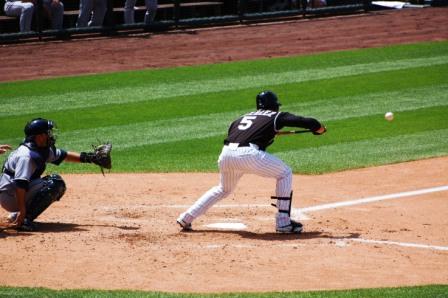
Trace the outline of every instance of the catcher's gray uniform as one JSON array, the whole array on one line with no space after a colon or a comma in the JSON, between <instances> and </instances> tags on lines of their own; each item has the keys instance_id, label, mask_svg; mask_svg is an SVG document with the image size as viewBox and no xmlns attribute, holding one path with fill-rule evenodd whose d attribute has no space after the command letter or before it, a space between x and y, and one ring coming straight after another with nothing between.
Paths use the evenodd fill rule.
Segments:
<instances>
[{"instance_id":1,"label":"catcher's gray uniform","mask_svg":"<svg viewBox=\"0 0 448 298\"><path fill-rule=\"evenodd\" d=\"M145 0L145 3L147 10L145 14L144 21L145 24L150 24L155 18L158 4L158 0ZM135 5L137 0L127 0L125 1L124 12L124 23L126 24L130 24L135 23L135 19L134 17L135 13L134 8Z\"/></svg>"},{"instance_id":2,"label":"catcher's gray uniform","mask_svg":"<svg viewBox=\"0 0 448 298\"><path fill-rule=\"evenodd\" d=\"M246 114L236 120L230 125L227 137L224 142L224 146L218 160L220 176L220 183L208 191L201 197L185 212L181 214L177 220L184 230L191 229L191 224L194 219L203 214L213 205L230 194L243 174L250 173L265 177L271 177L276 179L276 195L278 212L276 216L276 231L282 233L300 233L303 225L290 219L290 214L292 195L292 171L283 161L264 151L272 143L278 131L285 126L306 128L316 132L322 128L321 124L315 119L298 116L285 112L278 112L279 104L276 95L269 91L257 95L257 111Z\"/></svg>"},{"instance_id":3,"label":"catcher's gray uniform","mask_svg":"<svg viewBox=\"0 0 448 298\"><path fill-rule=\"evenodd\" d=\"M16 187L21 187L27 189L26 200L27 201L31 198L42 188L44 181L40 176L45 171L46 163L52 163L58 165L64 160L67 154L66 151L54 147L49 148L48 152L40 152L34 148L30 143L25 143L21 145L9 155L3 167L3 172L0 178L0 203L3 208L10 212L15 212L19 211L19 208L15 194ZM48 155L44 161L45 155Z\"/></svg>"}]
</instances>

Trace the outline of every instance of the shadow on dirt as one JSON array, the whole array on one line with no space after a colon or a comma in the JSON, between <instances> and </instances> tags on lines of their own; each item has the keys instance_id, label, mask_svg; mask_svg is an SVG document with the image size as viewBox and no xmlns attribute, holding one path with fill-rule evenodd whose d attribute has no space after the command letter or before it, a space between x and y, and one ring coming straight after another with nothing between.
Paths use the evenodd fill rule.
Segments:
<instances>
[{"instance_id":1,"label":"shadow on dirt","mask_svg":"<svg viewBox=\"0 0 448 298\"><path fill-rule=\"evenodd\" d=\"M37 228L36 231L45 233L48 232L52 233L59 232L71 232L88 231L90 227L102 227L115 228L125 230L138 230L140 227L124 226L117 225L99 224L85 224L61 223L36 223Z\"/></svg>"},{"instance_id":2,"label":"shadow on dirt","mask_svg":"<svg viewBox=\"0 0 448 298\"><path fill-rule=\"evenodd\" d=\"M8 229L4 228L0 230L0 239L2 238L18 236L29 236L35 233L58 233L65 232L63 233L72 232L81 232L90 231L89 227L98 227L115 228L123 230L137 230L141 227L126 226L112 225L102 224L104 225L93 224L89 225L89 224L82 225L78 224L70 223L39 222L35 222L35 226L33 231L19 231L15 229Z\"/></svg>"},{"instance_id":3,"label":"shadow on dirt","mask_svg":"<svg viewBox=\"0 0 448 298\"><path fill-rule=\"evenodd\" d=\"M304 232L300 234L282 234L270 232L271 233L258 233L247 231L234 231L212 230L191 230L193 231L182 232L191 234L200 233L206 234L210 233L219 234L232 234L241 236L241 238L256 240L267 241L277 241L298 240L296 239L305 240L309 240L318 238L325 239L331 239L340 240L352 238L359 238L361 234L357 233L349 233L342 235L332 235L326 232L320 232L316 231Z\"/></svg>"}]
</instances>

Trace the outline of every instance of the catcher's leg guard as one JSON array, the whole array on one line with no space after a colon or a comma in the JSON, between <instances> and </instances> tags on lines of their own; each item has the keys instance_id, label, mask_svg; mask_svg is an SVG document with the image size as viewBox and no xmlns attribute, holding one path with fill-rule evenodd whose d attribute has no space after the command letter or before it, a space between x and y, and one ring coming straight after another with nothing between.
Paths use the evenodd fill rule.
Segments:
<instances>
[{"instance_id":1,"label":"catcher's leg guard","mask_svg":"<svg viewBox=\"0 0 448 298\"><path fill-rule=\"evenodd\" d=\"M66 190L66 186L61 176L57 174L54 174L41 178L45 181L43 186L28 203L27 208L27 212L26 217L29 221L33 221L35 219L49 207L54 201L58 201L64 194Z\"/></svg>"}]
</instances>

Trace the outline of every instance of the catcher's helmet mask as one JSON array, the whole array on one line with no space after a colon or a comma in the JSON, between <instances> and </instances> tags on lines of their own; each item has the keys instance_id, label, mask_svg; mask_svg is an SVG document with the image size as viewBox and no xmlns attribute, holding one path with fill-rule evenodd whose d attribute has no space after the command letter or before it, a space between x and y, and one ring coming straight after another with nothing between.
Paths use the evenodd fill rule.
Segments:
<instances>
[{"instance_id":1,"label":"catcher's helmet mask","mask_svg":"<svg viewBox=\"0 0 448 298\"><path fill-rule=\"evenodd\" d=\"M48 146L52 146L54 145L56 140L56 136L53 130L56 129L56 125L54 121L45 119L43 118L35 118L26 124L24 131L26 138L27 141L30 141L34 139L34 136L41 134L45 134L48 135Z\"/></svg>"},{"instance_id":2,"label":"catcher's helmet mask","mask_svg":"<svg viewBox=\"0 0 448 298\"><path fill-rule=\"evenodd\" d=\"M256 98L256 103L257 109L270 110L274 111L278 111L281 104L278 100L277 96L274 92L270 91L264 91L260 93L259 93Z\"/></svg>"}]
</instances>

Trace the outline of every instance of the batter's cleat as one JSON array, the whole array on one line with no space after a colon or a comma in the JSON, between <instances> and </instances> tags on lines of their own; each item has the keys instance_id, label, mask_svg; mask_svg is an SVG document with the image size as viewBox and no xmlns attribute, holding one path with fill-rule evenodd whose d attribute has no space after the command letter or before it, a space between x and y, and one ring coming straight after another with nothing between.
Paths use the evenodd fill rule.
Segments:
<instances>
[{"instance_id":1,"label":"batter's cleat","mask_svg":"<svg viewBox=\"0 0 448 298\"><path fill-rule=\"evenodd\" d=\"M7 221L10 223L16 222L15 221L18 215L18 212L10 212L7 217Z\"/></svg>"},{"instance_id":2,"label":"batter's cleat","mask_svg":"<svg viewBox=\"0 0 448 298\"><path fill-rule=\"evenodd\" d=\"M277 227L276 230L277 233L282 233L295 234L299 234L301 233L303 229L303 225L299 222L298 222L291 220L291 223L288 225L281 227Z\"/></svg>"},{"instance_id":3,"label":"batter's cleat","mask_svg":"<svg viewBox=\"0 0 448 298\"><path fill-rule=\"evenodd\" d=\"M177 219L177 223L181 226L183 232L184 231L191 231L192 229L192 225L191 223L187 223L185 222L181 219Z\"/></svg>"}]
</instances>

